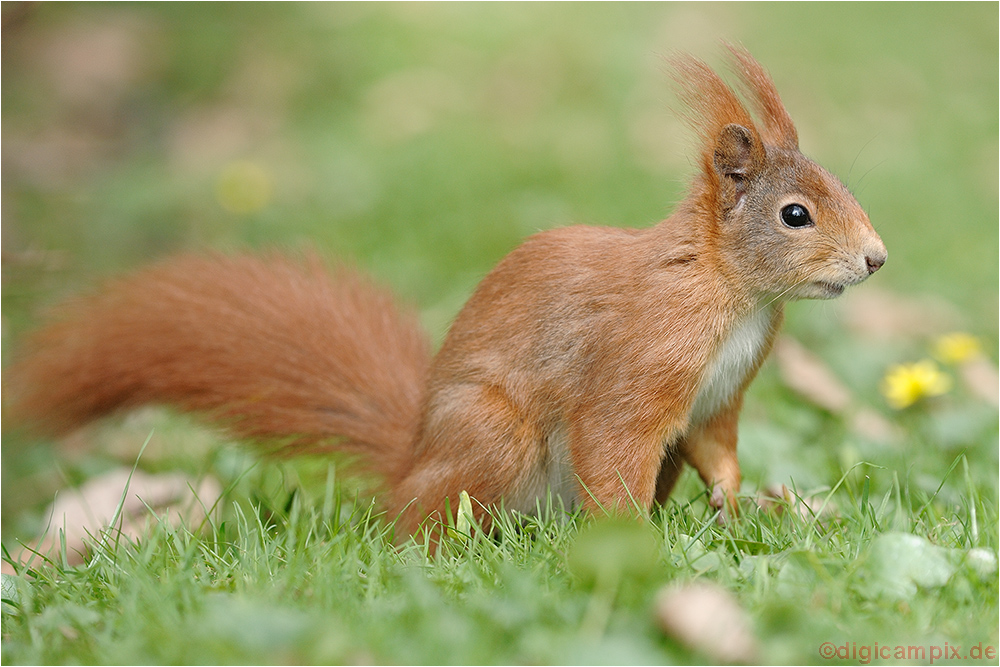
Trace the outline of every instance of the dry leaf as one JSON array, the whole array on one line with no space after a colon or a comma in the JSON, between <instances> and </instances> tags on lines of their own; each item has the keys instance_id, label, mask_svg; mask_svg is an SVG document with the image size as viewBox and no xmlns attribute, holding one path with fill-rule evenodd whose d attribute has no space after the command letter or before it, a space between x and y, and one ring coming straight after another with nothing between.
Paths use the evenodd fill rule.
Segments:
<instances>
[{"instance_id":1,"label":"dry leaf","mask_svg":"<svg viewBox=\"0 0 1000 667\"><path fill-rule=\"evenodd\" d=\"M972 393L993 405L1000 407L1000 379L996 366L983 356L976 356L961 365L960 372L963 381Z\"/></svg>"},{"instance_id":2,"label":"dry leaf","mask_svg":"<svg viewBox=\"0 0 1000 667\"><path fill-rule=\"evenodd\" d=\"M811 353L794 339L788 336L782 336L777 340L774 351L782 381L789 387L814 404L836 414L844 413L850 405L852 398L850 393L819 358Z\"/></svg>"},{"instance_id":3,"label":"dry leaf","mask_svg":"<svg viewBox=\"0 0 1000 667\"><path fill-rule=\"evenodd\" d=\"M852 431L872 441L885 443L895 441L900 437L898 428L872 409L857 405L851 393L820 358L810 352L796 340L786 335L776 341L774 353L782 382L806 400L819 407L846 418Z\"/></svg>"},{"instance_id":4,"label":"dry leaf","mask_svg":"<svg viewBox=\"0 0 1000 667\"><path fill-rule=\"evenodd\" d=\"M87 23L60 25L46 32L42 40L34 45L36 60L42 72L53 85L55 93L66 103L107 109L112 107L133 88L155 64L155 52L151 47L155 42L157 29L151 24L141 20L135 15L125 16L120 13L108 15Z\"/></svg>"},{"instance_id":5,"label":"dry leaf","mask_svg":"<svg viewBox=\"0 0 1000 667\"><path fill-rule=\"evenodd\" d=\"M854 333L873 338L884 339L910 339L934 336L955 329L961 319L956 310L950 303L934 296L904 297L888 291L869 286L845 297L838 305L843 320Z\"/></svg>"},{"instance_id":6,"label":"dry leaf","mask_svg":"<svg viewBox=\"0 0 1000 667\"><path fill-rule=\"evenodd\" d=\"M65 535L67 559L70 565L83 563L94 542L109 525L122 499L122 494L127 484L128 490L122 510L120 522L122 533L132 539L140 538L158 517L167 521L172 525L179 525L182 521L189 526L195 527L205 519L205 511L212 508L222 493L220 484L210 477L196 481L178 473L152 475L124 468L120 468L90 480L78 489L61 492L47 512L49 518L47 531L38 542L32 541L31 546L36 551L57 561L61 530ZM33 554L24 549L15 559L23 563Z\"/></svg>"},{"instance_id":7,"label":"dry leaf","mask_svg":"<svg viewBox=\"0 0 1000 667\"><path fill-rule=\"evenodd\" d=\"M812 496L801 498L797 496L784 484L775 484L766 488L759 493L756 500L757 504L761 509L778 512L790 509L802 518L811 519L816 516L831 514L832 508L828 503L824 509L824 499L819 496Z\"/></svg>"},{"instance_id":8,"label":"dry leaf","mask_svg":"<svg viewBox=\"0 0 1000 667\"><path fill-rule=\"evenodd\" d=\"M657 596L655 603L655 613L661 628L664 632L691 649L721 663L753 663L757 655L757 643L749 616L730 592L717 585L704 582L696 582L664 589Z\"/></svg>"},{"instance_id":9,"label":"dry leaf","mask_svg":"<svg viewBox=\"0 0 1000 667\"><path fill-rule=\"evenodd\" d=\"M860 406L849 415L849 422L851 431L877 443L883 443L898 442L902 437L902 433L899 427L874 410Z\"/></svg>"}]
</instances>

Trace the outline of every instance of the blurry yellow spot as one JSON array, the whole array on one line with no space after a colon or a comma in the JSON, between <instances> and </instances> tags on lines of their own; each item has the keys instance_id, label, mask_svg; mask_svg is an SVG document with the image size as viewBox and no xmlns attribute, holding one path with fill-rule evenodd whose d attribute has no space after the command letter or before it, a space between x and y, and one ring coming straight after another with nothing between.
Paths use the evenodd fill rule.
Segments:
<instances>
[{"instance_id":1,"label":"blurry yellow spot","mask_svg":"<svg viewBox=\"0 0 1000 667\"><path fill-rule=\"evenodd\" d=\"M967 333L957 332L939 337L934 344L934 356L944 363L951 364L960 364L980 354L981 348L977 338Z\"/></svg>"},{"instance_id":2,"label":"blurry yellow spot","mask_svg":"<svg viewBox=\"0 0 1000 667\"><path fill-rule=\"evenodd\" d=\"M234 161L225 166L217 179L215 191L218 202L227 211L239 214L247 214L259 211L271 201L273 187L270 175L259 163L248 161Z\"/></svg>"},{"instance_id":3,"label":"blurry yellow spot","mask_svg":"<svg viewBox=\"0 0 1000 667\"><path fill-rule=\"evenodd\" d=\"M951 379L939 370L937 366L930 360L923 360L915 363L895 365L889 369L882 382L881 389L890 406L896 409L902 409L912 405L924 397L936 396L946 393L951 387Z\"/></svg>"}]
</instances>

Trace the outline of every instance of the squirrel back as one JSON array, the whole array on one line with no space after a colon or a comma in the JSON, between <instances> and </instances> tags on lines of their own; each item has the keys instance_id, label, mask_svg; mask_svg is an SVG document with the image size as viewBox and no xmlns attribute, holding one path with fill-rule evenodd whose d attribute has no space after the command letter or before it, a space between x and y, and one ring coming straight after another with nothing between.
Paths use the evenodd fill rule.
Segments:
<instances>
[{"instance_id":1,"label":"squirrel back","mask_svg":"<svg viewBox=\"0 0 1000 667\"><path fill-rule=\"evenodd\" d=\"M577 226L543 232L528 239L487 275L457 317L433 362L412 315L399 315L392 298L349 271L327 278L313 260L304 269L281 257L180 257L114 284L67 310L64 319L39 332L31 353L13 374L22 394L16 410L56 425L71 426L116 408L157 400L207 414L245 438L283 441L290 451L331 447L361 453L386 482L386 505L402 530L414 532L428 519L437 523L463 490L476 499L479 518L487 506L533 512L550 492L568 507L644 511L667 498L685 462L693 465L710 490L710 503L723 511L735 511L741 476L736 455L737 423L744 393L773 344L787 300L833 297L881 268L887 253L862 208L840 181L800 153L796 131L767 73L747 52L730 48L741 86L758 121L724 80L698 59L680 56L672 61L681 97L701 144L699 170L675 214L655 227L637 230Z\"/></svg>"}]
</instances>

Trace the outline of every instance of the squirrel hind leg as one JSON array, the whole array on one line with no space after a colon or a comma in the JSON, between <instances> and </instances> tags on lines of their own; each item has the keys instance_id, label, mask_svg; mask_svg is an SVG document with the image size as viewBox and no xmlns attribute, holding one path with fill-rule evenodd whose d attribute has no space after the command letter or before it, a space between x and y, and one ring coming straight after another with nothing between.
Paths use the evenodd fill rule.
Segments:
<instances>
[{"instance_id":1,"label":"squirrel hind leg","mask_svg":"<svg viewBox=\"0 0 1000 667\"><path fill-rule=\"evenodd\" d=\"M466 491L472 498L474 516L484 529L489 530L490 518L486 510L501 507L520 509L529 502L534 507L535 497L521 498L526 492L536 488L536 482L545 477L544 438L536 420L529 418L518 410L503 390L494 385L463 383L437 392L431 397L420 437L416 445L410 468L393 487L394 505L398 514L397 529L410 532L446 521L446 506L454 514L458 506L459 493Z\"/></svg>"},{"instance_id":2,"label":"squirrel hind leg","mask_svg":"<svg viewBox=\"0 0 1000 667\"><path fill-rule=\"evenodd\" d=\"M684 458L677 452L672 449L668 449L660 468L659 474L657 478L654 496L655 503L661 505L665 504L669 498L684 467Z\"/></svg>"}]
</instances>

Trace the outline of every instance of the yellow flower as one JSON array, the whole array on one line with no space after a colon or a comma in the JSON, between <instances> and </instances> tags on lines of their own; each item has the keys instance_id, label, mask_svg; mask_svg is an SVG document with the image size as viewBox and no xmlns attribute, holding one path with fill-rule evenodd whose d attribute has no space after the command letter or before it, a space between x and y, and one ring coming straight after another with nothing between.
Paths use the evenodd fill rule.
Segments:
<instances>
[{"instance_id":1,"label":"yellow flower","mask_svg":"<svg viewBox=\"0 0 1000 667\"><path fill-rule=\"evenodd\" d=\"M949 364L960 364L980 354L981 350L979 342L977 338L969 334L961 332L956 332L939 337L934 344L934 356L944 363Z\"/></svg>"},{"instance_id":2,"label":"yellow flower","mask_svg":"<svg viewBox=\"0 0 1000 667\"><path fill-rule=\"evenodd\" d=\"M232 213L243 214L254 213L262 209L270 202L272 195L272 180L270 174L261 164L251 161L241 160L228 163L218 177L215 190L217 200L224 209Z\"/></svg>"},{"instance_id":3,"label":"yellow flower","mask_svg":"<svg viewBox=\"0 0 1000 667\"><path fill-rule=\"evenodd\" d=\"M922 360L915 363L894 365L888 371L882 381L881 390L890 405L896 409L903 409L915 403L925 397L942 395L951 388L951 379L939 370L936 364L929 360Z\"/></svg>"}]
</instances>

